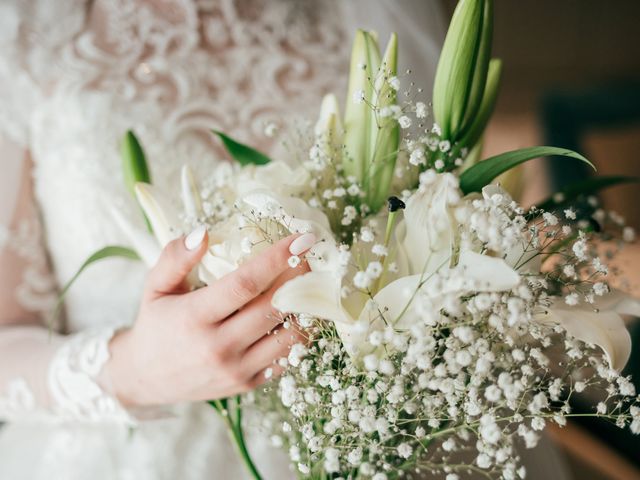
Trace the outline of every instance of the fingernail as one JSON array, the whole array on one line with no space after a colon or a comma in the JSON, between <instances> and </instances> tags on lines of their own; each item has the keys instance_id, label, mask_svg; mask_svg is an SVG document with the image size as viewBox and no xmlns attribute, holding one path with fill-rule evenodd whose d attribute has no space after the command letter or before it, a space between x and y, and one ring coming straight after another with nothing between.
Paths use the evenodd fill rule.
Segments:
<instances>
[{"instance_id":1,"label":"fingernail","mask_svg":"<svg viewBox=\"0 0 640 480\"><path fill-rule=\"evenodd\" d=\"M289 248L289 252L293 255L298 255L306 251L313 246L316 242L316 236L312 233L306 233L295 239L290 245Z\"/></svg>"},{"instance_id":2,"label":"fingernail","mask_svg":"<svg viewBox=\"0 0 640 480\"><path fill-rule=\"evenodd\" d=\"M205 225L200 225L195 229L186 237L184 242L187 249L191 251L196 250L201 244L204 238L206 231L207 231Z\"/></svg>"}]
</instances>

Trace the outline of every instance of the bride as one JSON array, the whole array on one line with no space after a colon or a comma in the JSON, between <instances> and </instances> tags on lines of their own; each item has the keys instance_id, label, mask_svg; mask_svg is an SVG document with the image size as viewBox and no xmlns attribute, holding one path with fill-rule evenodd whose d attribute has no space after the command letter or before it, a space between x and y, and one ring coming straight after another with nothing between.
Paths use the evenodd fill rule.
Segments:
<instances>
[{"instance_id":1,"label":"bride","mask_svg":"<svg viewBox=\"0 0 640 480\"><path fill-rule=\"evenodd\" d=\"M171 243L148 275L140 265L118 259L96 265L83 274L65 299L65 320L51 332L49 327L59 285L66 283L89 254L107 245L127 244L127 237L113 215L138 223L140 215L121 178L118 143L126 129L133 128L145 147L154 183L166 189L186 160L200 176L224 156L209 132L213 127L278 156L282 137L262 134L267 123L288 130L282 120L291 112L313 115L324 92L344 90L351 33L358 27L377 30L382 38L397 30L405 57L400 61L413 69L412 79L429 93L444 27L437 3L416 0L394 1L189 0L14 0L0 4L0 144L2 159L0 202L0 420L6 422L0 430L0 479L174 479L243 478L244 472L214 411L200 401L224 397L256 387L265 379L261 372L289 347L267 332L277 327L269 320L271 290L287 279L287 257L310 248L314 239L307 235L284 240L219 283L190 294L183 287L185 275L204 253L205 232L200 229ZM266 479L291 478L285 457L271 448L258 432L249 446ZM546 462L530 462L530 478L564 478L555 452L544 444L538 452Z\"/></svg>"}]
</instances>

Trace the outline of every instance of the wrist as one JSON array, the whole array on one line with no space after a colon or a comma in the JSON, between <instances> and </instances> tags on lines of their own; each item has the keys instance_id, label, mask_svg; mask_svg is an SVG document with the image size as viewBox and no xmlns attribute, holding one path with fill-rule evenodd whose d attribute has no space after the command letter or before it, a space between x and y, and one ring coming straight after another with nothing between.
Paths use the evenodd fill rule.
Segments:
<instances>
[{"instance_id":1,"label":"wrist","mask_svg":"<svg viewBox=\"0 0 640 480\"><path fill-rule=\"evenodd\" d=\"M138 376L135 370L132 355L131 343L133 332L131 328L127 328L118 331L112 338L109 344L110 358L106 364L102 374L100 380L104 388L108 390L123 406L128 408L141 406L140 399L136 392L136 385L139 383Z\"/></svg>"}]
</instances>

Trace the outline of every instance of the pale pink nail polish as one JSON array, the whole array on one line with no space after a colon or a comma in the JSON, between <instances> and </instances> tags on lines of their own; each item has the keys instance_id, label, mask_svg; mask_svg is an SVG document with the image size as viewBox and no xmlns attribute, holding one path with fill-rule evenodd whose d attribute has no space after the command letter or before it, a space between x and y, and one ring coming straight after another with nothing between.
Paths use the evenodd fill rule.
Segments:
<instances>
[{"instance_id":1,"label":"pale pink nail polish","mask_svg":"<svg viewBox=\"0 0 640 480\"><path fill-rule=\"evenodd\" d=\"M289 252L293 255L298 255L306 251L314 245L317 241L316 236L312 233L305 233L299 237L294 240L289 247Z\"/></svg>"},{"instance_id":2,"label":"pale pink nail polish","mask_svg":"<svg viewBox=\"0 0 640 480\"><path fill-rule=\"evenodd\" d=\"M187 249L191 251L196 250L201 244L204 238L206 232L206 228L203 224L195 229L186 237L184 242Z\"/></svg>"}]
</instances>

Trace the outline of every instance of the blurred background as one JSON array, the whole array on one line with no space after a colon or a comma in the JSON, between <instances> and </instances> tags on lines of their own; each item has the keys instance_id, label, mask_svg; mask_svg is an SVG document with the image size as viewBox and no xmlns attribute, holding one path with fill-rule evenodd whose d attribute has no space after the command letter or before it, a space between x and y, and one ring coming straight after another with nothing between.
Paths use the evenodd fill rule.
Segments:
<instances>
[{"instance_id":1,"label":"blurred background","mask_svg":"<svg viewBox=\"0 0 640 480\"><path fill-rule=\"evenodd\" d=\"M593 162L601 175L623 175L640 177L640 13L640 0L541 0L529 1L495 0L494 56L504 59L503 82L495 113L485 138L484 150L485 156L527 146L546 144L578 150ZM595 480L613 479L624 480L640 479L640 439L602 422L582 421L572 423L562 430L552 430L553 439L567 452L576 479ZM519 180L525 203L533 203L547 196L551 188L556 188L590 174L577 161L533 161L525 165ZM605 208L615 210L626 218L628 224L640 231L640 184L635 183L604 190L600 196ZM634 292L640 295L640 252L637 245L620 262ZM630 322L635 348L627 369L635 378L636 387L640 393L640 329L637 322ZM441 0L449 18L456 4L456 0ZM588 409L584 404L576 403L575 410Z\"/></svg>"}]
</instances>

